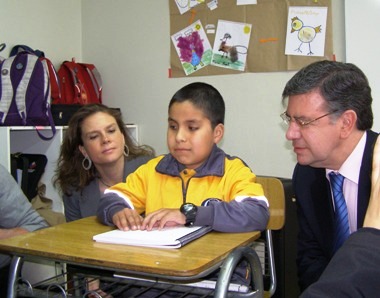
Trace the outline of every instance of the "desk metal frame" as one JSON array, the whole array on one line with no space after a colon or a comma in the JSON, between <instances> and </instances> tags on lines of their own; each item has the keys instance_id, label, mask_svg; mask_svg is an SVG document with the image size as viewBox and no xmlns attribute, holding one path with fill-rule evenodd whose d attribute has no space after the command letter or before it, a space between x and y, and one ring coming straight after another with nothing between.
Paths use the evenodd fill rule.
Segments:
<instances>
[{"instance_id":1,"label":"desk metal frame","mask_svg":"<svg viewBox=\"0 0 380 298\"><path fill-rule=\"evenodd\" d=\"M180 249L158 249L96 243L92 239L93 235L112 229L98 223L95 218L91 217L22 235L7 240L0 240L0 250L13 255L9 278L9 291L7 297L11 298L16 297L16 280L20 273L23 260L35 260L44 259L87 267L148 277L161 278L174 281L189 281L201 278L220 268L214 297L231 297L228 293L228 287L235 267L244 257L250 265L252 274L251 284L254 285L254 289L248 293L235 293L233 297L263 297L263 281L260 261L255 251L249 245L260 236L260 232L227 234L212 232L188 244ZM125 256L131 256L130 260Z\"/></svg>"}]
</instances>

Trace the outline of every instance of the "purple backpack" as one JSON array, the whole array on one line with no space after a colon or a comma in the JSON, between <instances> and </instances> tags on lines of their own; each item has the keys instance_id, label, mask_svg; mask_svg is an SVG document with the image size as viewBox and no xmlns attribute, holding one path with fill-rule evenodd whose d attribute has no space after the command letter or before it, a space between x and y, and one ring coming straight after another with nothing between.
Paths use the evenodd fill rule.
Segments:
<instances>
[{"instance_id":1,"label":"purple backpack","mask_svg":"<svg viewBox=\"0 0 380 298\"><path fill-rule=\"evenodd\" d=\"M9 57L0 63L0 72L1 76L0 85L0 125L5 126L32 126L36 127L38 135L45 140L52 139L55 134L55 127L50 108L50 82L48 69L46 63L37 56L28 52L20 52L13 56ZM51 126L53 134L51 137L43 136L37 126Z\"/></svg>"}]
</instances>

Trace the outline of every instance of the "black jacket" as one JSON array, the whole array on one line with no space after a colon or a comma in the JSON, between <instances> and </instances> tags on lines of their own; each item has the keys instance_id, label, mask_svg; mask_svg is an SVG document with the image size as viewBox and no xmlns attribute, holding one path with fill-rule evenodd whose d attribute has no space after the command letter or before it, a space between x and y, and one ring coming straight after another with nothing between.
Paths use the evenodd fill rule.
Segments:
<instances>
[{"instance_id":1,"label":"black jacket","mask_svg":"<svg viewBox=\"0 0 380 298\"><path fill-rule=\"evenodd\" d=\"M326 178L326 172L324 168L315 168L308 166L303 166L297 163L293 175L293 186L297 203L297 211L299 227L299 232L297 246L297 260L299 283L301 291L305 289L319 278L325 268L330 261L333 255L334 212L329 182ZM367 138L360 171L358 191L357 212L357 229L362 227L370 195L373 147L379 134L372 131L367 131Z\"/></svg>"},{"instance_id":2,"label":"black jacket","mask_svg":"<svg viewBox=\"0 0 380 298\"><path fill-rule=\"evenodd\" d=\"M352 234L334 256L319 280L308 288L301 296L301 298L323 298L350 297L355 298L360 297L371 298L375 298L379 297L380 289L379 274L380 276L380 231L372 228L363 228Z\"/></svg>"}]
</instances>

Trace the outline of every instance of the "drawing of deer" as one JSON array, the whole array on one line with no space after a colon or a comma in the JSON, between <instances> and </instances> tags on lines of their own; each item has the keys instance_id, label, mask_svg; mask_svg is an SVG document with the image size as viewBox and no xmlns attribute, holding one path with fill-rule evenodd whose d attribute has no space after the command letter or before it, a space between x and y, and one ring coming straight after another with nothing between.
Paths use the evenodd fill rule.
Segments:
<instances>
[{"instance_id":1,"label":"drawing of deer","mask_svg":"<svg viewBox=\"0 0 380 298\"><path fill-rule=\"evenodd\" d=\"M219 51L223 52L222 57L223 58L230 58L231 62L236 62L238 59L238 52L236 46L227 45L227 40L231 38L231 36L229 33L225 33L223 38L221 39L221 43L219 47Z\"/></svg>"}]
</instances>

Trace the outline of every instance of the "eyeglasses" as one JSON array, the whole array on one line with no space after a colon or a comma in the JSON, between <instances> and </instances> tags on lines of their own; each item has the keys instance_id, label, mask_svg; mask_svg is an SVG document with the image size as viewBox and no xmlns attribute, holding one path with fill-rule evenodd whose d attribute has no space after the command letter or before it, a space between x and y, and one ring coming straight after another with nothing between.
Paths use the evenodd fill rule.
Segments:
<instances>
[{"instance_id":1,"label":"eyeglasses","mask_svg":"<svg viewBox=\"0 0 380 298\"><path fill-rule=\"evenodd\" d=\"M334 111L327 113L321 116L311 120L305 121L299 118L295 117L290 117L290 116L286 114L286 111L281 114L280 116L284 122L285 124L290 125L291 121L293 120L298 126L303 127L304 127L322 118L335 113L339 111L338 110L334 110Z\"/></svg>"}]
</instances>

